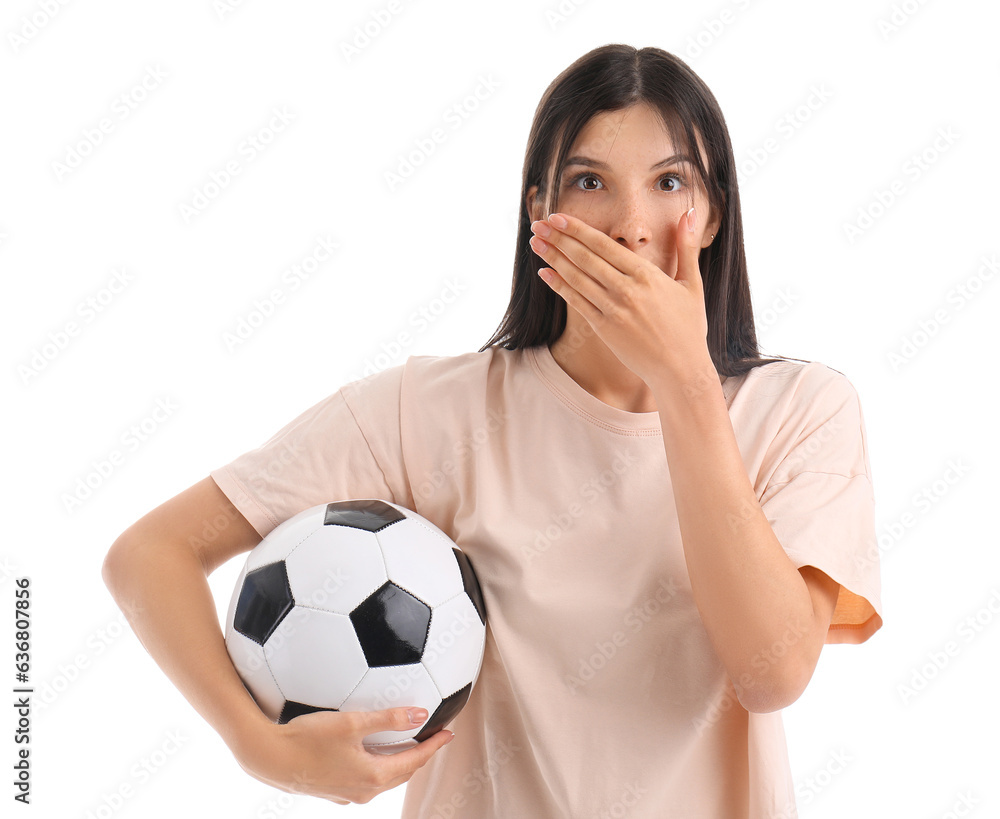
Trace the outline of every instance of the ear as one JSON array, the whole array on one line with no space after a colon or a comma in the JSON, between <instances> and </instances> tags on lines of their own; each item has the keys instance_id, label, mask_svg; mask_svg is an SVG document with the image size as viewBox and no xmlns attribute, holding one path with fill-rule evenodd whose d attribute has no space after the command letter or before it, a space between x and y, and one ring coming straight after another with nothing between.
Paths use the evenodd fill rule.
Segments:
<instances>
[{"instance_id":1,"label":"ear","mask_svg":"<svg viewBox=\"0 0 1000 819\"><path fill-rule=\"evenodd\" d=\"M541 212L543 203L535 200L538 192L538 185L533 185L528 190L526 196L526 204L529 216L529 222L539 221L543 218Z\"/></svg>"},{"instance_id":2,"label":"ear","mask_svg":"<svg viewBox=\"0 0 1000 819\"><path fill-rule=\"evenodd\" d=\"M702 248L706 247L715 242L713 235L717 236L721 223L721 214L717 214L714 208L711 208L712 212L711 218L707 225L703 238L701 246Z\"/></svg>"}]
</instances>

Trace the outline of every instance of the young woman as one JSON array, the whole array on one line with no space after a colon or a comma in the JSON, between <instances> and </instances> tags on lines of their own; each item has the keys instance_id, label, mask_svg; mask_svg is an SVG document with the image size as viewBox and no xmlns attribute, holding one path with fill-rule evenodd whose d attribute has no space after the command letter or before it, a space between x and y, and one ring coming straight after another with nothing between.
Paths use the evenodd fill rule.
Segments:
<instances>
[{"instance_id":1,"label":"young woman","mask_svg":"<svg viewBox=\"0 0 1000 819\"><path fill-rule=\"evenodd\" d=\"M356 804L407 781L403 817L689 816L762 819L797 815L780 710L798 698L811 678L824 643L863 643L882 625L872 483L861 403L846 376L818 362L760 356L754 329L733 153L723 116L710 90L681 60L659 49L608 44L583 56L553 81L538 106L528 141L510 306L498 332L481 350L451 357L412 356L404 364L343 386L269 439L145 516L120 536L105 559L104 578L150 654L226 742L247 773L278 788ZM445 730L393 757L368 754L360 741L375 730L407 730L407 708L368 713L319 712L275 726L255 706L228 659L206 578L221 563L250 548L282 521L310 505L362 497L383 498L415 510L449 533L474 562L490 615L482 671L466 707ZM207 539L202 531L211 520L230 521Z\"/></svg>"}]
</instances>

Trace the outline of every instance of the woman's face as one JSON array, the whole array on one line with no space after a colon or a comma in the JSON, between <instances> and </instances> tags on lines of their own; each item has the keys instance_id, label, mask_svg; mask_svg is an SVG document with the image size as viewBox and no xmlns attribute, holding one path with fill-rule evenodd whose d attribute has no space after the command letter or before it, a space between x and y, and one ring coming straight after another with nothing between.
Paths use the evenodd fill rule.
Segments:
<instances>
[{"instance_id":1,"label":"woman's face","mask_svg":"<svg viewBox=\"0 0 1000 819\"><path fill-rule=\"evenodd\" d=\"M675 159L675 150L655 111L645 103L626 109L596 114L574 140L558 185L557 211L573 215L612 238L673 276L676 263L673 256L677 221L693 205L697 212L696 234L702 248L711 243L713 234L718 232L719 216L711 214L706 191L697 180L694 166L682 157ZM544 217L542 201L533 201L538 186L533 186L527 193L532 222ZM703 163L707 166L707 156L698 141Z\"/></svg>"}]
</instances>

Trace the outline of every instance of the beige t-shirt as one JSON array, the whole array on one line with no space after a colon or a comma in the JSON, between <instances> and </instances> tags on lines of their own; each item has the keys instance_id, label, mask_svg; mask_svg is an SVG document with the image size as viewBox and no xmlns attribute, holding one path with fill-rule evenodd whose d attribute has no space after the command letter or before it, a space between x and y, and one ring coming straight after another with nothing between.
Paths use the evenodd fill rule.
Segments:
<instances>
[{"instance_id":1,"label":"beige t-shirt","mask_svg":"<svg viewBox=\"0 0 1000 819\"><path fill-rule=\"evenodd\" d=\"M498 347L450 357L412 356L405 363L350 383L299 416L263 445L210 474L261 536L305 507L347 498L383 498L416 511L445 531L470 556L488 607L488 626L482 670L466 706L449 726L456 736L406 783L403 819L629 816L633 819L794 819L797 815L781 712L754 714L744 710L700 620L687 573L657 412L633 413L602 403L563 371L546 346L511 350ZM795 566L814 565L842 584L827 643L863 643L881 626L880 573L865 426L857 393L844 375L818 362L780 361L725 380L723 388L743 462L768 521Z\"/></svg>"}]
</instances>

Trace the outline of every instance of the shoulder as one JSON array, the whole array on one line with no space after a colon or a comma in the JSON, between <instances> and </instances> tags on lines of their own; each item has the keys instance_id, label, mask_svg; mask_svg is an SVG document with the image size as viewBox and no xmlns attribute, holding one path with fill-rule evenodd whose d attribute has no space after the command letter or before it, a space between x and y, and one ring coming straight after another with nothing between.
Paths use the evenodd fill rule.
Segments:
<instances>
[{"instance_id":1,"label":"shoulder","mask_svg":"<svg viewBox=\"0 0 1000 819\"><path fill-rule=\"evenodd\" d=\"M804 471L840 475L848 478L860 475L871 475L864 418L858 392L846 374L822 362L786 360L760 366L746 374L746 381L736 400L742 402L738 416L749 429L764 453L761 474L772 489L791 480L797 474Z\"/></svg>"},{"instance_id":2,"label":"shoulder","mask_svg":"<svg viewBox=\"0 0 1000 819\"><path fill-rule=\"evenodd\" d=\"M737 388L745 400L773 401L789 410L798 407L815 411L827 407L835 409L847 403L859 402L857 391L847 375L822 362L792 359L773 362L756 367L740 378Z\"/></svg>"},{"instance_id":3,"label":"shoulder","mask_svg":"<svg viewBox=\"0 0 1000 819\"><path fill-rule=\"evenodd\" d=\"M404 363L373 373L345 384L341 389L348 404L355 408L368 404L384 404L392 400L397 406L402 396L448 392L469 393L480 385L485 386L490 373L498 366L508 367L518 352L495 347L484 350L451 355L410 355Z\"/></svg>"},{"instance_id":4,"label":"shoulder","mask_svg":"<svg viewBox=\"0 0 1000 819\"><path fill-rule=\"evenodd\" d=\"M824 471L850 475L869 472L864 417L858 392L846 374L822 362L788 360L762 365L747 375L749 413L768 431L769 447L782 454L783 469L804 468L815 469L817 461L825 463ZM795 448L804 444L805 449L800 451Z\"/></svg>"},{"instance_id":5,"label":"shoulder","mask_svg":"<svg viewBox=\"0 0 1000 819\"><path fill-rule=\"evenodd\" d=\"M518 352L496 347L491 347L481 351L475 351L447 356L421 355L409 357L404 365L406 378L452 378L459 379L463 377L486 373L494 363L506 363Z\"/></svg>"},{"instance_id":6,"label":"shoulder","mask_svg":"<svg viewBox=\"0 0 1000 819\"><path fill-rule=\"evenodd\" d=\"M452 394L457 398L480 395L503 384L506 374L520 364L522 351L492 347L482 350L447 356L411 356L406 362L402 376L402 390L404 395L431 395L435 397Z\"/></svg>"}]
</instances>

